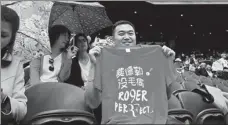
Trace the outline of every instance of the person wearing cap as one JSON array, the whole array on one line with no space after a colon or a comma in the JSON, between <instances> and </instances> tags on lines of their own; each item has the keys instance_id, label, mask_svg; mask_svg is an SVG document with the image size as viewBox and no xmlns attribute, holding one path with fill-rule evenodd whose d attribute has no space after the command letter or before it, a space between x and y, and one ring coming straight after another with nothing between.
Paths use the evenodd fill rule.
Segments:
<instances>
[{"instance_id":1,"label":"person wearing cap","mask_svg":"<svg viewBox=\"0 0 228 125\"><path fill-rule=\"evenodd\" d=\"M184 72L184 69L182 61L180 58L176 58L174 62L176 63L174 63L176 67L176 71L181 74L182 73Z\"/></svg>"}]
</instances>

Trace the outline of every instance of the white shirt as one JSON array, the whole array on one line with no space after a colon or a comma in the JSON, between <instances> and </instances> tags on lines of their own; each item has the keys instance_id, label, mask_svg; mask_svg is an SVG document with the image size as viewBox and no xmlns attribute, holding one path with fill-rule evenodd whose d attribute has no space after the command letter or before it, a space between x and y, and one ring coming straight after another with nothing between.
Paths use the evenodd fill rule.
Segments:
<instances>
[{"instance_id":1,"label":"white shirt","mask_svg":"<svg viewBox=\"0 0 228 125\"><path fill-rule=\"evenodd\" d=\"M80 63L82 62L79 60L79 64L81 69L81 73L82 79L84 82L85 86L87 85L85 84L89 81L92 81L94 78L94 65L92 63L90 57L87 63L87 64Z\"/></svg>"},{"instance_id":2,"label":"white shirt","mask_svg":"<svg viewBox=\"0 0 228 125\"><path fill-rule=\"evenodd\" d=\"M211 77L213 77L213 73L211 71L207 71L208 75Z\"/></svg>"},{"instance_id":3,"label":"white shirt","mask_svg":"<svg viewBox=\"0 0 228 125\"><path fill-rule=\"evenodd\" d=\"M212 70L215 71L223 71L224 66L225 67L228 67L228 63L227 60L226 60L222 58L218 60L214 62L213 62L212 66Z\"/></svg>"},{"instance_id":4,"label":"white shirt","mask_svg":"<svg viewBox=\"0 0 228 125\"><path fill-rule=\"evenodd\" d=\"M43 64L41 77L40 78L41 82L58 82L58 75L60 71L62 62L62 53L60 54L56 57L54 58L53 67L54 65L54 70L52 71L49 70L49 68L51 65L49 62L49 61L51 57L50 55L45 55L43 59Z\"/></svg>"},{"instance_id":5,"label":"white shirt","mask_svg":"<svg viewBox=\"0 0 228 125\"><path fill-rule=\"evenodd\" d=\"M228 61L223 58L220 58L218 61L222 64L223 68L226 67L228 68Z\"/></svg>"}]
</instances>

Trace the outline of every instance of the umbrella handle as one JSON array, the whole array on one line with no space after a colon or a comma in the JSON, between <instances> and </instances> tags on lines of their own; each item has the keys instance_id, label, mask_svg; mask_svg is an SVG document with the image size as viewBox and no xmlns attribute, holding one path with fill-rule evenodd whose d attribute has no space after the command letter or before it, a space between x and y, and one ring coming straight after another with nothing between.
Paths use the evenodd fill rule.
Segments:
<instances>
[{"instance_id":1,"label":"umbrella handle","mask_svg":"<svg viewBox=\"0 0 228 125\"><path fill-rule=\"evenodd\" d=\"M75 38L76 34L73 34L70 40L70 45L73 40L73 44L75 47L75 41L74 36Z\"/></svg>"}]
</instances>

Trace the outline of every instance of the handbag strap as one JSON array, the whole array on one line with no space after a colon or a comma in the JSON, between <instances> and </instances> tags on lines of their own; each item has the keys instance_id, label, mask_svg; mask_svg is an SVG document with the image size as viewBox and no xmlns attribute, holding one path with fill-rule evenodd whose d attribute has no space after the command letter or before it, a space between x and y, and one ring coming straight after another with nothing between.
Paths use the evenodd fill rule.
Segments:
<instances>
[{"instance_id":1,"label":"handbag strap","mask_svg":"<svg viewBox=\"0 0 228 125\"><path fill-rule=\"evenodd\" d=\"M213 103L214 102L214 98L208 91L205 85L200 83L201 84L198 84L199 87L192 90L192 92L194 92L202 96L203 97L203 101L209 103Z\"/></svg>"}]
</instances>

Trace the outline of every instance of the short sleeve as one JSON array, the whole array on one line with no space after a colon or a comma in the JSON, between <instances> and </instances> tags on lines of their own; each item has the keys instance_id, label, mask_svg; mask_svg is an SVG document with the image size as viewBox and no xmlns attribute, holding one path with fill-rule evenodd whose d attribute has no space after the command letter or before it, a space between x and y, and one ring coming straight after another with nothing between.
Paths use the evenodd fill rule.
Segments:
<instances>
[{"instance_id":1,"label":"short sleeve","mask_svg":"<svg viewBox=\"0 0 228 125\"><path fill-rule=\"evenodd\" d=\"M101 91L102 91L102 51L101 54L98 58L97 56L95 67L95 71L94 74L95 72L94 77L94 87Z\"/></svg>"}]
</instances>

